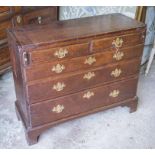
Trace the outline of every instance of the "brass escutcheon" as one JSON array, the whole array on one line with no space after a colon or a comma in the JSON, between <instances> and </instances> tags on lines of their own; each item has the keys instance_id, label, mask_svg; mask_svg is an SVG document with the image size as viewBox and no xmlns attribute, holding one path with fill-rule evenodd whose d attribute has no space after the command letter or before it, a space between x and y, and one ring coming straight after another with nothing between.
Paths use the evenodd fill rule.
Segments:
<instances>
[{"instance_id":1,"label":"brass escutcheon","mask_svg":"<svg viewBox=\"0 0 155 155\"><path fill-rule=\"evenodd\" d=\"M114 91L110 92L109 96L114 98L118 96L120 92L119 90L112 90Z\"/></svg>"},{"instance_id":2,"label":"brass escutcheon","mask_svg":"<svg viewBox=\"0 0 155 155\"><path fill-rule=\"evenodd\" d=\"M62 105L58 105L54 107L53 106L52 112L59 113L60 113L64 110L64 106Z\"/></svg>"},{"instance_id":3,"label":"brass escutcheon","mask_svg":"<svg viewBox=\"0 0 155 155\"><path fill-rule=\"evenodd\" d=\"M60 49L55 52L54 55L55 56L61 59L65 57L66 55L67 53L68 55L68 51L65 49L60 48Z\"/></svg>"}]
</instances>

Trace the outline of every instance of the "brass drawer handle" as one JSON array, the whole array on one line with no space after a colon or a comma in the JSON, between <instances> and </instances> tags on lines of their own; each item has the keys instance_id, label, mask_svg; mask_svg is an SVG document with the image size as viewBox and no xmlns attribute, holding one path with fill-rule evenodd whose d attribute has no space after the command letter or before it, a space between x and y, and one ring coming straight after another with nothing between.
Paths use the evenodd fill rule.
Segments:
<instances>
[{"instance_id":1,"label":"brass drawer handle","mask_svg":"<svg viewBox=\"0 0 155 155\"><path fill-rule=\"evenodd\" d=\"M52 71L56 72L57 73L61 73L65 68L65 66L60 64L55 65L57 66L53 66Z\"/></svg>"},{"instance_id":2,"label":"brass drawer handle","mask_svg":"<svg viewBox=\"0 0 155 155\"><path fill-rule=\"evenodd\" d=\"M118 96L120 93L120 91L118 90L112 90L114 91L110 92L109 96L114 98Z\"/></svg>"},{"instance_id":3,"label":"brass drawer handle","mask_svg":"<svg viewBox=\"0 0 155 155\"><path fill-rule=\"evenodd\" d=\"M83 99L84 98L90 99L93 95L94 97L94 92L89 91L83 95Z\"/></svg>"},{"instance_id":4,"label":"brass drawer handle","mask_svg":"<svg viewBox=\"0 0 155 155\"><path fill-rule=\"evenodd\" d=\"M22 19L20 15L19 14L16 18L17 23L20 24Z\"/></svg>"},{"instance_id":5,"label":"brass drawer handle","mask_svg":"<svg viewBox=\"0 0 155 155\"><path fill-rule=\"evenodd\" d=\"M113 58L117 60L118 61L122 59L124 55L124 53L119 51L115 52L115 54L113 56Z\"/></svg>"},{"instance_id":6,"label":"brass drawer handle","mask_svg":"<svg viewBox=\"0 0 155 155\"><path fill-rule=\"evenodd\" d=\"M89 80L94 77L95 77L95 73L93 72L89 72L83 76L83 79L85 79Z\"/></svg>"},{"instance_id":7,"label":"brass drawer handle","mask_svg":"<svg viewBox=\"0 0 155 155\"><path fill-rule=\"evenodd\" d=\"M54 107L53 106L52 112L59 113L60 113L64 110L64 106L62 105L58 105Z\"/></svg>"},{"instance_id":8,"label":"brass drawer handle","mask_svg":"<svg viewBox=\"0 0 155 155\"><path fill-rule=\"evenodd\" d=\"M67 53L68 55L68 51L65 49L60 48L59 50L54 53L54 57L55 56L61 59L65 57L66 55Z\"/></svg>"},{"instance_id":9,"label":"brass drawer handle","mask_svg":"<svg viewBox=\"0 0 155 155\"><path fill-rule=\"evenodd\" d=\"M115 77L115 78L120 76L122 72L121 69L117 69L117 68L111 72L111 76Z\"/></svg>"},{"instance_id":10,"label":"brass drawer handle","mask_svg":"<svg viewBox=\"0 0 155 155\"><path fill-rule=\"evenodd\" d=\"M114 41L113 39L112 45L116 47L117 48L118 48L122 47L123 43L123 39L119 37L117 37Z\"/></svg>"},{"instance_id":11,"label":"brass drawer handle","mask_svg":"<svg viewBox=\"0 0 155 155\"><path fill-rule=\"evenodd\" d=\"M96 61L95 57L89 56L91 57L89 57L85 60L84 64L89 64L90 65L94 63L95 61L96 63Z\"/></svg>"},{"instance_id":12,"label":"brass drawer handle","mask_svg":"<svg viewBox=\"0 0 155 155\"><path fill-rule=\"evenodd\" d=\"M58 82L57 84L53 85L53 89L57 91L62 91L66 85L64 83Z\"/></svg>"}]
</instances>

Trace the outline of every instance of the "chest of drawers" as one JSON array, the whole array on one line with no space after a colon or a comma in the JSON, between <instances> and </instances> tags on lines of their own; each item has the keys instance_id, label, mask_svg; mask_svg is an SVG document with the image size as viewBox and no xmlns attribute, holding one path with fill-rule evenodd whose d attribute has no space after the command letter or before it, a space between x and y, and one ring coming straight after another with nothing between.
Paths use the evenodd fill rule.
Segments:
<instances>
[{"instance_id":1,"label":"chest of drawers","mask_svg":"<svg viewBox=\"0 0 155 155\"><path fill-rule=\"evenodd\" d=\"M45 130L56 124L72 119L117 106L126 106L130 107L130 113L136 110L138 100L136 94L138 76L145 37L145 24L138 22L135 20L120 14L110 14L108 15L104 15L64 21L59 21L45 25L39 26L27 26L19 28L9 29L8 34L9 44L13 69L13 73L17 100L16 100L15 104L17 115L23 122L28 143L32 144L36 143L40 134Z\"/></svg>"}]
</instances>

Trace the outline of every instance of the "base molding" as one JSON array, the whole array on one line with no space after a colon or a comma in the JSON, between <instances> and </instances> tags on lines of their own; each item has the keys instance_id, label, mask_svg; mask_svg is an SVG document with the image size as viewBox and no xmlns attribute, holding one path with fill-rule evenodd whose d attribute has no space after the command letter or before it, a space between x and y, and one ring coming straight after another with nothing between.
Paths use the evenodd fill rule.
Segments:
<instances>
[{"instance_id":1,"label":"base molding","mask_svg":"<svg viewBox=\"0 0 155 155\"><path fill-rule=\"evenodd\" d=\"M41 134L41 133L55 125L59 124L66 121L78 118L85 116L89 114L91 114L105 110L119 106L123 106L122 107L126 106L130 108L130 113L135 112L137 109L138 102L138 98L136 95L136 97L116 103L106 106L97 108L92 110L92 111L87 112L72 116L59 120L49 123L39 126L35 127L25 126L25 123L23 119L22 113L21 113L17 103L18 101L15 102L16 112L18 120L21 120L23 124L25 129L25 133L27 141L27 142L29 145L36 144L38 141L39 137Z\"/></svg>"}]
</instances>

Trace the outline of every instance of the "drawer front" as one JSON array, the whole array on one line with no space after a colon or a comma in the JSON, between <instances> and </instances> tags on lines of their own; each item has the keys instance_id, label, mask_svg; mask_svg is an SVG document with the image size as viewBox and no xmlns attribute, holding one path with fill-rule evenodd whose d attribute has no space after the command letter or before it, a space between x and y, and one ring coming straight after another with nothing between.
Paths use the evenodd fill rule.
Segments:
<instances>
[{"instance_id":1,"label":"drawer front","mask_svg":"<svg viewBox=\"0 0 155 155\"><path fill-rule=\"evenodd\" d=\"M0 47L0 66L1 66L9 62L10 62L10 55L9 50L7 45L3 45L5 46Z\"/></svg>"},{"instance_id":2,"label":"drawer front","mask_svg":"<svg viewBox=\"0 0 155 155\"><path fill-rule=\"evenodd\" d=\"M94 40L93 42L93 46L92 46L94 51L99 51L111 48L115 48L118 49L128 46L132 46L136 45L141 44L143 43L145 38L145 34L143 33L133 33L133 34L118 36L109 38Z\"/></svg>"},{"instance_id":3,"label":"drawer front","mask_svg":"<svg viewBox=\"0 0 155 155\"><path fill-rule=\"evenodd\" d=\"M35 51L31 51L33 52L30 54L31 59L31 63L33 64L41 62L52 61L63 60L67 58L77 57L85 55L89 54L88 53L89 47L89 43L84 43L82 44L78 44L61 47L53 48L50 49L50 48L43 50L37 51L39 50Z\"/></svg>"},{"instance_id":4,"label":"drawer front","mask_svg":"<svg viewBox=\"0 0 155 155\"><path fill-rule=\"evenodd\" d=\"M119 79L127 77L134 74L137 74L139 70L140 60L141 59L137 59L135 60L131 60L127 62L123 62L104 67L100 67L99 69L89 70L89 71L78 74L71 75L64 77L56 78L54 81L51 77L51 80L43 80L34 84L28 85L27 90L28 88L28 93L29 103L33 103L41 101L48 99L51 99L62 96L72 93L98 85L103 84L107 82L115 81ZM134 65L134 68L130 67ZM79 82L74 82L77 81ZM46 93L41 93L44 92Z\"/></svg>"},{"instance_id":5,"label":"drawer front","mask_svg":"<svg viewBox=\"0 0 155 155\"><path fill-rule=\"evenodd\" d=\"M7 20L9 21L4 21L0 23L0 40L7 38L6 29L11 27L11 21Z\"/></svg>"},{"instance_id":6,"label":"drawer front","mask_svg":"<svg viewBox=\"0 0 155 155\"><path fill-rule=\"evenodd\" d=\"M110 63L118 62L121 60L125 60L141 56L142 48L143 50L143 45L139 45L141 46L130 47L132 48L123 49L119 51L111 50L104 52L99 53L81 57L70 59L69 61L67 60L54 62L41 64L37 65L31 65L26 68L25 67L26 77L24 77L28 79L24 79L27 81L30 81L44 78L52 76L59 76L64 73L76 71L79 71L92 68L92 67L96 67L104 65Z\"/></svg>"},{"instance_id":7,"label":"drawer front","mask_svg":"<svg viewBox=\"0 0 155 155\"><path fill-rule=\"evenodd\" d=\"M87 112L97 108L113 104L123 100L133 98L136 94L137 78L134 78L127 81L124 81L105 86L102 86L87 90L74 94L59 98L55 100L51 101L44 102L36 104L30 106L31 120L31 124L32 126L36 126L40 125L68 117L74 115L81 113Z\"/></svg>"}]
</instances>

